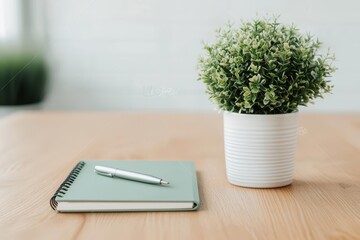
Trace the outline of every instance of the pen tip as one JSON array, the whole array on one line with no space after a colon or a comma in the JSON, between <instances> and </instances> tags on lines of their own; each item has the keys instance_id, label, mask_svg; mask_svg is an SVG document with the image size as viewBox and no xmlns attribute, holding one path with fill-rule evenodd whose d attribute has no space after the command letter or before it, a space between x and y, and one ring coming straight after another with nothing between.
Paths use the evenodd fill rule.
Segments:
<instances>
[{"instance_id":1,"label":"pen tip","mask_svg":"<svg viewBox=\"0 0 360 240\"><path fill-rule=\"evenodd\" d=\"M166 185L171 184L169 182L162 180L160 182L161 185Z\"/></svg>"}]
</instances>

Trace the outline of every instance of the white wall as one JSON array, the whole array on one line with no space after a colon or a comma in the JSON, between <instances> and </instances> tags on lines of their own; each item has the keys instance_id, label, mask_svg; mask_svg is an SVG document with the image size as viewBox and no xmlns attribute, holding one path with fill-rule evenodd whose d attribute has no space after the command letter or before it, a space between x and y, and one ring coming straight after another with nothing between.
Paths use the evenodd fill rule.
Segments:
<instances>
[{"instance_id":1,"label":"white wall","mask_svg":"<svg viewBox=\"0 0 360 240\"><path fill-rule=\"evenodd\" d=\"M318 1L262 0L253 1L237 0L228 1L196 0L171 1L167 0L76 0L45 0L46 36L46 48L47 56L50 61L52 83L45 107L53 109L94 110L211 110L215 107L208 102L202 83L197 81L196 65L198 56L202 51L201 40L212 41L214 34L214 29L221 26L229 20L236 21L241 18L249 19L267 14L281 14L280 20L286 23L293 22L305 32L310 32L317 36L336 53L338 70L333 79L335 87L333 94L326 96L325 100L316 101L309 109L327 111L360 111L360 79L357 73L360 53L360 2L356 0L326 0Z\"/></svg>"}]
</instances>

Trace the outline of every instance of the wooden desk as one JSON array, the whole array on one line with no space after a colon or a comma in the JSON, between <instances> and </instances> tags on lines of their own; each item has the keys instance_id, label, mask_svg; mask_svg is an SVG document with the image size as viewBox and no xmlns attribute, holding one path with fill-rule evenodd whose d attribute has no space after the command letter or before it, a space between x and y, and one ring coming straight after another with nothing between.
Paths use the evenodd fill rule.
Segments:
<instances>
[{"instance_id":1,"label":"wooden desk","mask_svg":"<svg viewBox=\"0 0 360 240\"><path fill-rule=\"evenodd\" d=\"M222 116L213 114L75 113L41 112L15 113L0 120L0 233L1 239L110 239L304 239L360 239L360 115L301 115L296 175L294 183L290 186L277 189L250 189L233 186L226 181L223 144ZM198 172L201 206L197 212L183 212L58 214L49 207L49 200L54 192L73 167L81 159L191 159L195 161Z\"/></svg>"}]
</instances>

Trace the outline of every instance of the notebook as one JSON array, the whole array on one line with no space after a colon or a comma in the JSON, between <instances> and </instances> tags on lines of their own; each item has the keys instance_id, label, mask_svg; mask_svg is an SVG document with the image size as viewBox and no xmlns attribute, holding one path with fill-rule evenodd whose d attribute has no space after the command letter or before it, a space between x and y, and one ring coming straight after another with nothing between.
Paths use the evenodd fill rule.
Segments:
<instances>
[{"instance_id":1,"label":"notebook","mask_svg":"<svg viewBox=\"0 0 360 240\"><path fill-rule=\"evenodd\" d=\"M133 211L183 211L196 210L200 203L197 182L195 167L192 161L154 161L132 160L85 160L79 162L60 186L51 199L50 204L53 209L62 212L110 212ZM138 172L163 178L171 183L168 185L159 185L143 183L119 178L113 178L100 175L94 172L94 166L103 166L122 169L130 171Z\"/></svg>"}]
</instances>

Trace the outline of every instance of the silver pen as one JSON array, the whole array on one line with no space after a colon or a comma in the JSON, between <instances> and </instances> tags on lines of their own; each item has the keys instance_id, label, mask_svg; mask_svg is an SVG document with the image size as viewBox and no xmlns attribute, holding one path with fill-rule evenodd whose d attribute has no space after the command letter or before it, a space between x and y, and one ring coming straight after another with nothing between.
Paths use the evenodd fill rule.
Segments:
<instances>
[{"instance_id":1,"label":"silver pen","mask_svg":"<svg viewBox=\"0 0 360 240\"><path fill-rule=\"evenodd\" d=\"M116 177L135 181L153 184L165 185L170 184L170 183L160 178L149 175L144 174L120 169L101 166L95 166L95 170L94 171L98 174L109 177Z\"/></svg>"}]
</instances>

